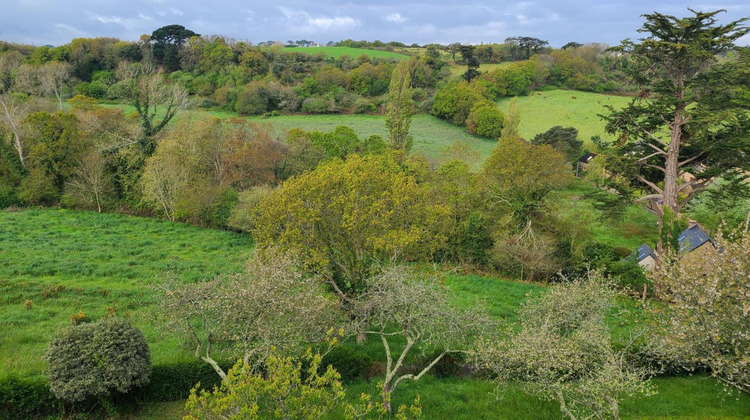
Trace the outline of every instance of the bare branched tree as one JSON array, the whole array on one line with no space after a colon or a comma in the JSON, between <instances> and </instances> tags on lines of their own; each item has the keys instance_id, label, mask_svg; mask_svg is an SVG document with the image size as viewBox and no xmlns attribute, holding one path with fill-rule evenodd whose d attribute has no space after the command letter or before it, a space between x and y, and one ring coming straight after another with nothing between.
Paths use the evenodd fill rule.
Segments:
<instances>
[{"instance_id":1,"label":"bare branched tree","mask_svg":"<svg viewBox=\"0 0 750 420\"><path fill-rule=\"evenodd\" d=\"M520 329L509 325L505 338L483 341L476 352L483 366L496 374L502 388L509 382L520 383L530 393L547 400L559 402L562 413L569 419L619 417L619 398L652 391L647 380L650 371L634 366L627 356L628 348L643 334L635 334L622 349L615 350L605 318L612 307L615 293L595 275L589 280L580 280L554 287L543 296L528 302L520 313Z\"/></svg>"},{"instance_id":2,"label":"bare branched tree","mask_svg":"<svg viewBox=\"0 0 750 420\"><path fill-rule=\"evenodd\" d=\"M308 344L322 341L336 321L332 301L324 296L319 289L320 282L313 278L305 277L299 269L297 259L273 249L256 252L243 273L192 284L186 284L174 279L165 286L161 315L165 320L166 329L180 334L195 345L195 357L209 364L224 381L226 374L214 357L212 352L217 344L230 357L240 356L245 364L260 365L275 347L282 354L294 353Z\"/></svg>"},{"instance_id":3,"label":"bare branched tree","mask_svg":"<svg viewBox=\"0 0 750 420\"><path fill-rule=\"evenodd\" d=\"M408 380L418 381L448 354L466 352L470 344L488 328L492 326L491 321L480 306L469 311L460 311L450 304L447 291L433 279L425 278L413 269L405 266L391 266L370 280L368 292L359 297L356 304L357 320L366 324L366 333L379 338L384 346L386 361L386 371L382 391L384 402L389 413L391 412L391 395L402 381ZM437 351L436 355L416 374L406 372L405 360L409 354L417 348L423 352ZM396 340L405 340L406 346L398 354Z\"/></svg>"},{"instance_id":4,"label":"bare branched tree","mask_svg":"<svg viewBox=\"0 0 750 420\"><path fill-rule=\"evenodd\" d=\"M81 158L74 169L71 177L66 184L65 189L66 194L71 194L79 203L95 205L99 213L101 213L104 197L112 191L112 184L106 169L106 160L102 154L96 150L92 150Z\"/></svg>"}]
</instances>

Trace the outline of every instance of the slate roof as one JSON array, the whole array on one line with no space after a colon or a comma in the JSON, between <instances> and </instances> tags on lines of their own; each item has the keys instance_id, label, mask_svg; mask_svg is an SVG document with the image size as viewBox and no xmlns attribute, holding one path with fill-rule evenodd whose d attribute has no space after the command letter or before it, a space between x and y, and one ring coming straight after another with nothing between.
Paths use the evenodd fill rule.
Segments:
<instances>
[{"instance_id":1,"label":"slate roof","mask_svg":"<svg viewBox=\"0 0 750 420\"><path fill-rule=\"evenodd\" d=\"M644 243L637 250L637 261L639 262L650 256L656 260L656 256L654 251L648 244Z\"/></svg>"},{"instance_id":2,"label":"slate roof","mask_svg":"<svg viewBox=\"0 0 750 420\"><path fill-rule=\"evenodd\" d=\"M595 157L599 155L597 153L589 152L585 154L578 160L578 161L582 163L588 163Z\"/></svg>"},{"instance_id":3,"label":"slate roof","mask_svg":"<svg viewBox=\"0 0 750 420\"><path fill-rule=\"evenodd\" d=\"M690 252L698 248L707 242L713 242L706 232L701 229L699 225L695 225L683 231L678 238L679 248L680 252Z\"/></svg>"}]
</instances>

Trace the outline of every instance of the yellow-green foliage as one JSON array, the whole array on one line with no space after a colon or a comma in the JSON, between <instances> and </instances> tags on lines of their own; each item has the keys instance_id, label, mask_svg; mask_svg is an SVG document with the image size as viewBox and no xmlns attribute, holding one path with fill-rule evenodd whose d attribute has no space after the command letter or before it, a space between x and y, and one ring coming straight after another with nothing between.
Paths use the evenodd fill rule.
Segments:
<instances>
[{"instance_id":1,"label":"yellow-green foliage","mask_svg":"<svg viewBox=\"0 0 750 420\"><path fill-rule=\"evenodd\" d=\"M469 83L463 82L449 85L437 91L434 97L434 102L432 108L432 113L437 116L458 125L464 124L473 106L484 99L483 95Z\"/></svg>"},{"instance_id":2,"label":"yellow-green foliage","mask_svg":"<svg viewBox=\"0 0 750 420\"><path fill-rule=\"evenodd\" d=\"M265 373L259 373L249 365L239 362L230 370L226 379L211 391L200 388L200 383L193 389L184 409L188 412L185 420L231 419L243 419L248 420L263 419L316 420L335 413L338 418L353 419L376 419L391 418L382 402L373 402L369 394L362 393L354 404L348 400L339 374L330 364L324 370L321 364L322 358L320 354L313 354L309 349L301 361L274 353L267 359ZM398 420L421 418L422 411L418 394L410 406L401 405L393 417Z\"/></svg>"},{"instance_id":3,"label":"yellow-green foliage","mask_svg":"<svg viewBox=\"0 0 750 420\"><path fill-rule=\"evenodd\" d=\"M502 197L501 203L515 203L523 207L541 201L549 191L563 187L571 181L571 172L566 162L565 156L548 145L536 146L516 137L501 138L496 149L484 163L484 173L488 188L493 197Z\"/></svg>"},{"instance_id":4,"label":"yellow-green foliage","mask_svg":"<svg viewBox=\"0 0 750 420\"><path fill-rule=\"evenodd\" d=\"M338 373L329 365L323 374L319 373L321 358L319 354L313 355L309 349L305 358L307 367L303 369L301 362L295 362L291 357L284 357L274 353L267 358L265 375L257 372L250 366L239 362L230 370L227 377L220 386L211 391L199 390L199 385L193 389L185 407L189 414L186 419L196 420L225 418L230 419L261 419L265 418L288 419L318 419L342 403L345 393Z\"/></svg>"},{"instance_id":5,"label":"yellow-green foliage","mask_svg":"<svg viewBox=\"0 0 750 420\"><path fill-rule=\"evenodd\" d=\"M429 203L426 187L418 182L411 166L404 167L389 155L351 156L346 161L334 160L323 164L313 171L290 179L279 188L262 199L257 211L254 236L260 246L266 246L275 242L282 247L301 251L308 267L341 282L340 287L347 289L353 288L368 275L373 264L394 260L414 260L429 256L447 240L443 228L449 211L446 206Z\"/></svg>"},{"instance_id":6,"label":"yellow-green foliage","mask_svg":"<svg viewBox=\"0 0 750 420\"><path fill-rule=\"evenodd\" d=\"M469 115L466 121L467 131L472 134L493 138L497 138L501 135L505 119L504 115L496 106L493 102L487 101L482 101L477 103L473 106Z\"/></svg>"}]
</instances>

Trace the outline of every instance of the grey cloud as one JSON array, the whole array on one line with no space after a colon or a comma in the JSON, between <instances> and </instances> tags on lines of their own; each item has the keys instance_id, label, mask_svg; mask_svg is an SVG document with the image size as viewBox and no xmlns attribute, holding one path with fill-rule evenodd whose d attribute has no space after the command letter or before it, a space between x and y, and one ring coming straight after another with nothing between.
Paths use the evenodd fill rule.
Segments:
<instances>
[{"instance_id":1,"label":"grey cloud","mask_svg":"<svg viewBox=\"0 0 750 420\"><path fill-rule=\"evenodd\" d=\"M3 11L0 15L0 39L41 45L45 44L60 45L78 37L110 36L133 41L161 26L178 23L202 34L216 34L254 42L305 38L323 42L348 38L357 39L426 43L433 42L500 42L507 37L516 35L533 36L548 40L555 47L570 41L587 42L602 42L613 45L627 37L636 38L642 21L640 15L654 10L675 15L686 15L688 4L676 1L648 2L643 0L594 3L582 0L533 0L504 2L481 0L464 3L451 0L425 2L417 0L350 1L322 0L314 3L298 0L280 0L271 2L214 0L132 0L125 2L104 2L97 0L4 0ZM727 13L720 16L721 23L750 15L750 7L745 0L727 0L717 4L692 3L690 7L703 10L727 9ZM750 40L746 36L741 42L746 45Z\"/></svg>"}]
</instances>

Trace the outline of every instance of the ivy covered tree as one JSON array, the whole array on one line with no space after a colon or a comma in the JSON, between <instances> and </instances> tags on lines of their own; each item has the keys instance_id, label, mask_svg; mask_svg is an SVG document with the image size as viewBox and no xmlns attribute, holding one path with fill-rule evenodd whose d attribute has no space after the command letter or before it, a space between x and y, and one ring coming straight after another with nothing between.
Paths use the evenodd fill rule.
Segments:
<instances>
[{"instance_id":1,"label":"ivy covered tree","mask_svg":"<svg viewBox=\"0 0 750 420\"><path fill-rule=\"evenodd\" d=\"M462 75L463 79L469 83L475 78L481 74L478 70L480 64L479 60L476 55L476 50L475 46L471 45L460 45L460 51L462 58L467 66L466 72Z\"/></svg>"},{"instance_id":2,"label":"ivy covered tree","mask_svg":"<svg viewBox=\"0 0 750 420\"><path fill-rule=\"evenodd\" d=\"M578 140L578 130L573 127L554 126L545 132L538 134L531 140L532 144L539 145L548 144L565 155L568 161L573 162L581 156L583 141Z\"/></svg>"},{"instance_id":3,"label":"ivy covered tree","mask_svg":"<svg viewBox=\"0 0 750 420\"><path fill-rule=\"evenodd\" d=\"M744 58L730 58L719 64L717 56L735 49L735 41L750 31L744 24L747 18L720 25L716 17L722 11L700 12L691 10L692 16L680 18L659 13L646 14L644 26L638 31L648 35L637 42L626 40L614 50L632 55L634 63L630 76L641 89L641 94L622 110L611 109L607 117L607 131L620 134L623 145L621 153L634 163L630 172L624 175L634 180L634 186L647 189L648 193L637 200L650 202L652 210L661 217L667 207L677 216L690 200L709 186L721 175L732 168L750 168L750 118L747 111L750 107L742 80L748 73L734 61ZM683 174L692 174L693 180L681 182ZM657 244L657 251L661 252L661 244Z\"/></svg>"}]
</instances>

